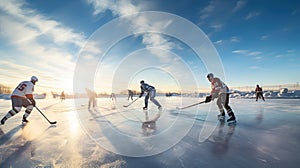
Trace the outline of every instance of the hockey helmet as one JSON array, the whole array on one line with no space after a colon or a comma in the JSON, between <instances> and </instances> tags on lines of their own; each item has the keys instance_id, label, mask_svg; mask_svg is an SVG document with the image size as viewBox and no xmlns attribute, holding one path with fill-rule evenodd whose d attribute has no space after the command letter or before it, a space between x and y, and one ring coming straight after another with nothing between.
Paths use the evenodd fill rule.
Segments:
<instances>
[{"instance_id":1,"label":"hockey helmet","mask_svg":"<svg viewBox=\"0 0 300 168\"><path fill-rule=\"evenodd\" d=\"M214 77L213 73L209 73L207 76L207 78L213 78Z\"/></svg>"},{"instance_id":2,"label":"hockey helmet","mask_svg":"<svg viewBox=\"0 0 300 168\"><path fill-rule=\"evenodd\" d=\"M37 82L38 80L39 79L35 76L32 76L31 79L32 82Z\"/></svg>"}]
</instances>

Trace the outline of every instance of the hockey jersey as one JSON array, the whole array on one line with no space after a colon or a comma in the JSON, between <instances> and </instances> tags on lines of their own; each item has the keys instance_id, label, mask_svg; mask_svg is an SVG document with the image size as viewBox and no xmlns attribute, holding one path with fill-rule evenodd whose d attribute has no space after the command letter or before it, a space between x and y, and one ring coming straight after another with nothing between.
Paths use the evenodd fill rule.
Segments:
<instances>
[{"instance_id":1,"label":"hockey jersey","mask_svg":"<svg viewBox=\"0 0 300 168\"><path fill-rule=\"evenodd\" d=\"M154 87L149 85L145 83L141 85L141 91L142 93L146 92L150 92L152 89L156 89Z\"/></svg>"},{"instance_id":2,"label":"hockey jersey","mask_svg":"<svg viewBox=\"0 0 300 168\"><path fill-rule=\"evenodd\" d=\"M13 97L24 98L33 98L34 84L30 81L24 81L22 82L16 87L11 95L12 99Z\"/></svg>"},{"instance_id":3,"label":"hockey jersey","mask_svg":"<svg viewBox=\"0 0 300 168\"><path fill-rule=\"evenodd\" d=\"M211 90L212 88L211 93L212 97L217 97L217 95L219 95L221 93L225 93L229 92L229 89L225 83L223 82L218 78L213 78L211 82Z\"/></svg>"},{"instance_id":4,"label":"hockey jersey","mask_svg":"<svg viewBox=\"0 0 300 168\"><path fill-rule=\"evenodd\" d=\"M262 88L261 87L257 87L255 90L256 93L262 93Z\"/></svg>"}]
</instances>

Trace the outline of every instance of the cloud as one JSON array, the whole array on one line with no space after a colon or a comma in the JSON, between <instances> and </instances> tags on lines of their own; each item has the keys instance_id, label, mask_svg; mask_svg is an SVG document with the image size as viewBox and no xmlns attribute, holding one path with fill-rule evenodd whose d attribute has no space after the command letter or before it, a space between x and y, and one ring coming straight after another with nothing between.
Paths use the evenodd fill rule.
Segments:
<instances>
[{"instance_id":1,"label":"cloud","mask_svg":"<svg viewBox=\"0 0 300 168\"><path fill-rule=\"evenodd\" d=\"M124 16L137 13L142 11L142 6L145 6L142 2L138 3L133 3L137 1L125 0L116 0L112 1L108 0L87 0L87 3L93 5L95 15L102 13L108 10L112 12L113 15L118 16ZM135 17L134 20L130 20L129 16L127 21L128 21L133 29L133 33L135 32L139 32L145 30L161 30L161 32L166 29L171 22L169 19L169 21L163 20L165 21L156 21L160 19L155 20L155 22L149 21L153 18L141 17ZM142 35L142 43L148 48L156 47L165 50L171 50L175 48L180 48L177 44L172 42L162 35L158 33L146 33ZM157 55L161 55L162 54L156 53Z\"/></svg>"},{"instance_id":2,"label":"cloud","mask_svg":"<svg viewBox=\"0 0 300 168\"><path fill-rule=\"evenodd\" d=\"M259 51L255 51L243 50L233 50L232 53L236 54L240 54L250 56L256 56L261 54L263 53Z\"/></svg>"},{"instance_id":3,"label":"cloud","mask_svg":"<svg viewBox=\"0 0 300 168\"><path fill-rule=\"evenodd\" d=\"M11 53L10 57L15 57L7 62L0 62L6 65L8 73L11 74L12 80L24 80L24 74L30 75L31 74L35 74L48 82L48 84L42 80L39 82L44 88L48 89L54 87L62 87L61 83L67 80L72 80L73 69L75 65L74 60L74 49L81 48L87 38L81 33L77 33L72 29L55 20L49 18L41 14L37 11L26 7L25 1L7 0L2 0L0 4L0 9L2 13L0 17L0 26L1 32L0 37L5 41L7 48L5 48L5 53Z\"/></svg>"},{"instance_id":4,"label":"cloud","mask_svg":"<svg viewBox=\"0 0 300 168\"><path fill-rule=\"evenodd\" d=\"M249 52L248 55L251 56L256 56L262 54L260 51L252 51L254 52Z\"/></svg>"},{"instance_id":5,"label":"cloud","mask_svg":"<svg viewBox=\"0 0 300 168\"><path fill-rule=\"evenodd\" d=\"M164 50L172 50L175 46L175 44L170 42L165 38L158 34L146 34L144 35L143 36L143 40L142 40L144 44L148 44L146 48L150 48L154 47L163 49ZM158 53L157 53L158 55L160 54ZM156 49L155 51L157 51Z\"/></svg>"},{"instance_id":6,"label":"cloud","mask_svg":"<svg viewBox=\"0 0 300 168\"><path fill-rule=\"evenodd\" d=\"M80 53L80 54L85 55L85 59L91 59L89 60L97 58L99 55L103 54L103 52L99 46L101 45L99 41L94 40L94 41L90 39L88 43L85 44L83 48L81 48Z\"/></svg>"},{"instance_id":7,"label":"cloud","mask_svg":"<svg viewBox=\"0 0 300 168\"><path fill-rule=\"evenodd\" d=\"M204 27L212 28L214 32L218 32L219 31L224 27L226 26L223 26L229 23L227 22L233 15L236 12L240 10L246 5L246 1L242 0L237 1L236 3L232 1L212 0L210 0L207 5L208 6L205 6L201 9L199 19L200 17L200 23L198 23Z\"/></svg>"},{"instance_id":8,"label":"cloud","mask_svg":"<svg viewBox=\"0 0 300 168\"><path fill-rule=\"evenodd\" d=\"M223 42L223 40L217 40L219 41L215 41L214 44L222 44Z\"/></svg>"},{"instance_id":9,"label":"cloud","mask_svg":"<svg viewBox=\"0 0 300 168\"><path fill-rule=\"evenodd\" d=\"M93 14L96 15L103 13L107 10L111 11L113 14L114 15L120 16L125 15L130 15L136 13L140 11L140 7L139 7L135 5L129 0L87 0L88 5L89 4L92 4L94 8L94 10Z\"/></svg>"},{"instance_id":10,"label":"cloud","mask_svg":"<svg viewBox=\"0 0 300 168\"><path fill-rule=\"evenodd\" d=\"M0 9L1 9L6 12L16 16L21 16L25 13L24 12L21 8L23 7L24 3L24 1L8 0L2 0L0 4Z\"/></svg>"},{"instance_id":11,"label":"cloud","mask_svg":"<svg viewBox=\"0 0 300 168\"><path fill-rule=\"evenodd\" d=\"M290 58L294 56L296 50L290 49L291 50L286 50L286 51L280 54L277 54L273 57L278 58L284 58L285 59Z\"/></svg>"},{"instance_id":12,"label":"cloud","mask_svg":"<svg viewBox=\"0 0 300 168\"><path fill-rule=\"evenodd\" d=\"M232 11L235 12L239 11L240 10L245 6L247 2L243 0L239 0L239 2L238 0L235 6Z\"/></svg>"},{"instance_id":13,"label":"cloud","mask_svg":"<svg viewBox=\"0 0 300 168\"><path fill-rule=\"evenodd\" d=\"M248 20L254 18L252 17L256 17L260 15L262 13L258 12L252 12L248 14L245 18L245 20Z\"/></svg>"},{"instance_id":14,"label":"cloud","mask_svg":"<svg viewBox=\"0 0 300 168\"><path fill-rule=\"evenodd\" d=\"M262 68L259 68L261 67L256 66L250 66L249 69L257 70Z\"/></svg>"},{"instance_id":15,"label":"cloud","mask_svg":"<svg viewBox=\"0 0 300 168\"><path fill-rule=\"evenodd\" d=\"M240 42L240 41L239 37L234 36L230 38L230 41L233 42Z\"/></svg>"},{"instance_id":16,"label":"cloud","mask_svg":"<svg viewBox=\"0 0 300 168\"><path fill-rule=\"evenodd\" d=\"M13 64L13 60L2 60L1 59L0 64L1 71L3 75L0 76L3 78L7 78L8 75L11 79L15 79L19 77L20 72L22 72L23 76L26 77L26 76L29 77L31 76L31 72L35 71L35 69L33 67L21 65L14 63ZM11 71L11 69L13 69L16 71ZM5 79L4 81L6 81Z\"/></svg>"},{"instance_id":17,"label":"cloud","mask_svg":"<svg viewBox=\"0 0 300 168\"><path fill-rule=\"evenodd\" d=\"M234 36L229 39L215 41L214 44L221 44L229 42L237 43L241 41L240 40L239 37L235 36ZM234 50L233 53L237 53L238 54L239 53L246 52L246 50Z\"/></svg>"},{"instance_id":18,"label":"cloud","mask_svg":"<svg viewBox=\"0 0 300 168\"><path fill-rule=\"evenodd\" d=\"M247 50L235 50L233 51L232 52L232 53L237 54L243 54L245 55L250 52Z\"/></svg>"},{"instance_id":19,"label":"cloud","mask_svg":"<svg viewBox=\"0 0 300 168\"><path fill-rule=\"evenodd\" d=\"M7 39L8 39L8 44L19 45L28 41L32 41L33 40L41 34L36 30L31 28L30 28L23 24L18 21L20 20L15 20L14 18L7 16L4 15L0 16L0 22L1 22L0 26L1 32L1 36Z\"/></svg>"},{"instance_id":20,"label":"cloud","mask_svg":"<svg viewBox=\"0 0 300 168\"><path fill-rule=\"evenodd\" d=\"M213 28L215 32L220 31L222 29L223 25L220 23L213 23L215 24L211 24L210 27Z\"/></svg>"},{"instance_id":21,"label":"cloud","mask_svg":"<svg viewBox=\"0 0 300 168\"><path fill-rule=\"evenodd\" d=\"M47 70L49 71L40 70L40 69L33 66L21 65L17 63L13 62L13 60L1 60L0 63L0 71L4 73L0 75L0 80L5 82L5 84L9 85L14 88L19 82L31 79L29 78L33 75L37 76L39 79L39 81L36 87L36 92L41 92L54 91L58 89L61 90L66 90L69 92L73 91L72 90L72 86L67 87L66 89L62 82L68 79L69 73L68 67L66 67L63 71L53 67L48 65L47 67L51 67ZM46 65L45 63L44 66ZM8 79L9 76L9 81Z\"/></svg>"},{"instance_id":22,"label":"cloud","mask_svg":"<svg viewBox=\"0 0 300 168\"><path fill-rule=\"evenodd\" d=\"M269 38L269 36L268 35L264 35L262 36L261 36L260 40L265 40Z\"/></svg>"},{"instance_id":23,"label":"cloud","mask_svg":"<svg viewBox=\"0 0 300 168\"><path fill-rule=\"evenodd\" d=\"M264 57L258 56L254 58L256 61L261 62L263 58Z\"/></svg>"},{"instance_id":24,"label":"cloud","mask_svg":"<svg viewBox=\"0 0 300 168\"><path fill-rule=\"evenodd\" d=\"M172 42L166 37L163 36L163 35L156 33L144 33L143 36L142 42L146 45L146 48L151 48L155 47L160 48L164 50L171 50L175 48L179 48L180 47L175 44L177 43ZM158 30L158 32L164 32L164 30L173 22L169 20L167 21L165 20L161 21L157 21L157 18L154 22L150 21L152 19L150 18L142 17L138 17L138 19L134 21L132 21L133 29L133 31L140 32L138 31L151 30Z\"/></svg>"},{"instance_id":25,"label":"cloud","mask_svg":"<svg viewBox=\"0 0 300 168\"><path fill-rule=\"evenodd\" d=\"M1 17L6 24L1 24L2 30L11 38L16 42L21 41L34 40L41 35L47 36L53 40L53 42L61 44L69 43L74 44L81 47L84 41L85 41L85 37L80 33L76 33L71 29L56 21L48 18L40 14L36 11L32 9L25 8L25 2L12 0L13 1L5 0L0 5L0 9L5 11L6 15ZM20 38L22 40L15 40ZM10 30L13 29L13 31Z\"/></svg>"},{"instance_id":26,"label":"cloud","mask_svg":"<svg viewBox=\"0 0 300 168\"><path fill-rule=\"evenodd\" d=\"M205 19L206 19L212 15L216 8L216 6L215 1L210 1L209 5L208 5L204 8L203 9L202 11L201 9L200 15L200 19L204 20Z\"/></svg>"},{"instance_id":27,"label":"cloud","mask_svg":"<svg viewBox=\"0 0 300 168\"><path fill-rule=\"evenodd\" d=\"M280 55L276 55L275 58L280 58L285 56L282 54L278 54Z\"/></svg>"},{"instance_id":28,"label":"cloud","mask_svg":"<svg viewBox=\"0 0 300 168\"><path fill-rule=\"evenodd\" d=\"M262 55L261 57L262 52L258 51L241 50L240 50L236 50L232 51L232 53L237 54L243 55L251 57L251 59L255 60L257 62L261 62L263 59ZM252 69L259 69L257 68L253 66L254 67L249 68Z\"/></svg>"}]
</instances>

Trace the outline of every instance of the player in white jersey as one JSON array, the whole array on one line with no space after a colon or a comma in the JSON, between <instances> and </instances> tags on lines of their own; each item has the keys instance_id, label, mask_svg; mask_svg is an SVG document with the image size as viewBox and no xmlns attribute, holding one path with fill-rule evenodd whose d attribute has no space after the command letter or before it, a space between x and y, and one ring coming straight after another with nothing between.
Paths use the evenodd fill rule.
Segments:
<instances>
[{"instance_id":1,"label":"player in white jersey","mask_svg":"<svg viewBox=\"0 0 300 168\"><path fill-rule=\"evenodd\" d=\"M148 106L148 99L150 98L151 101L157 106L158 106L158 109L161 109L161 105L159 103L155 98L156 94L156 89L154 87L147 84L142 80L141 82L140 80L141 87L140 85L141 91L141 92L139 96L141 98L146 91L147 94L145 98L145 107L142 108L145 110L147 110Z\"/></svg>"},{"instance_id":2,"label":"player in white jersey","mask_svg":"<svg viewBox=\"0 0 300 168\"><path fill-rule=\"evenodd\" d=\"M89 99L88 104L88 110L90 110L92 104L93 108L95 108L97 105L97 99L96 101L97 96L96 92L91 90L87 88L85 88L87 95Z\"/></svg>"},{"instance_id":3,"label":"player in white jersey","mask_svg":"<svg viewBox=\"0 0 300 168\"><path fill-rule=\"evenodd\" d=\"M133 91L132 90L128 90L128 101L129 99L133 100Z\"/></svg>"},{"instance_id":4,"label":"player in white jersey","mask_svg":"<svg viewBox=\"0 0 300 168\"><path fill-rule=\"evenodd\" d=\"M32 76L30 81L24 81L19 84L15 89L11 95L12 107L12 109L2 118L1 123L3 126L6 121L9 118L20 112L22 107L25 107L26 109L22 119L23 122L28 122L27 117L28 117L35 106L35 101L33 97L34 86L35 84L38 80L38 78L34 76Z\"/></svg>"},{"instance_id":5,"label":"player in white jersey","mask_svg":"<svg viewBox=\"0 0 300 168\"><path fill-rule=\"evenodd\" d=\"M215 77L214 76L211 72L207 76L208 79L211 83L211 92L210 96L207 96L205 101L206 103L209 102L215 98L217 98L217 105L219 109L221 114L217 116L220 118L218 119L224 119L225 117L225 113L223 108L224 106L226 110L229 117L231 117L226 121L229 122L234 122L236 118L235 117L234 113L229 105L229 89L226 84L222 82L219 78Z\"/></svg>"}]
</instances>

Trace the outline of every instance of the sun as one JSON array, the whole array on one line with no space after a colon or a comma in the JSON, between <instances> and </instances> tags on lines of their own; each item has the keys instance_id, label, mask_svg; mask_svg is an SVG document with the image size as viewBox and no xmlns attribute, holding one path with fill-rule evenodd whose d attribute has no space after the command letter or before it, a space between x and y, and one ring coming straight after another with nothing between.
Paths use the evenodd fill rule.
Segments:
<instances>
[{"instance_id":1,"label":"sun","mask_svg":"<svg viewBox=\"0 0 300 168\"><path fill-rule=\"evenodd\" d=\"M65 78L62 82L61 86L59 87L61 88L66 92L73 92L73 79L69 79Z\"/></svg>"}]
</instances>

